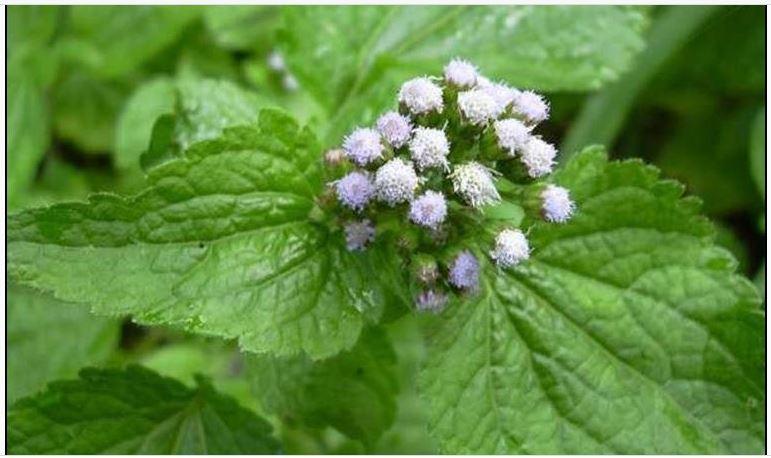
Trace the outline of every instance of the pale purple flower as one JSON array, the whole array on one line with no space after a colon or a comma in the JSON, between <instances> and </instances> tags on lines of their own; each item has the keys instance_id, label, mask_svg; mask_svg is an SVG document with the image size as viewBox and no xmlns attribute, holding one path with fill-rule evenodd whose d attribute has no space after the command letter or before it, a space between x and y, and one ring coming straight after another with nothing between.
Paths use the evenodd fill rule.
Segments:
<instances>
[{"instance_id":1,"label":"pale purple flower","mask_svg":"<svg viewBox=\"0 0 771 458\"><path fill-rule=\"evenodd\" d=\"M445 133L443 130L421 127L417 127L414 131L414 135L409 144L409 149L413 160L419 170L437 167L446 170L449 168L447 158L450 151L450 145Z\"/></svg>"},{"instance_id":2,"label":"pale purple flower","mask_svg":"<svg viewBox=\"0 0 771 458\"><path fill-rule=\"evenodd\" d=\"M474 86L476 83L478 72L477 68L472 64L462 59L453 59L444 67L444 77L447 82L457 87L466 88Z\"/></svg>"},{"instance_id":3,"label":"pale purple flower","mask_svg":"<svg viewBox=\"0 0 771 458\"><path fill-rule=\"evenodd\" d=\"M380 140L380 134L373 129L367 128L357 128L343 140L343 148L348 158L358 165L364 166L381 158L383 153L384 147Z\"/></svg>"},{"instance_id":4,"label":"pale purple flower","mask_svg":"<svg viewBox=\"0 0 771 458\"><path fill-rule=\"evenodd\" d=\"M479 283L479 263L476 257L468 250L464 250L455 258L450 266L449 273L449 283L456 287L461 289L472 290L477 288Z\"/></svg>"},{"instance_id":5,"label":"pale purple flower","mask_svg":"<svg viewBox=\"0 0 771 458\"><path fill-rule=\"evenodd\" d=\"M467 91L458 93L458 105L463 116L471 123L475 125L481 125L486 124L499 116L502 111L494 98L490 95L479 89L474 89Z\"/></svg>"},{"instance_id":6,"label":"pale purple flower","mask_svg":"<svg viewBox=\"0 0 771 458\"><path fill-rule=\"evenodd\" d=\"M528 175L533 178L537 178L552 172L557 151L554 146L537 137L531 137L521 151L520 158L527 170Z\"/></svg>"},{"instance_id":7,"label":"pale purple flower","mask_svg":"<svg viewBox=\"0 0 771 458\"><path fill-rule=\"evenodd\" d=\"M503 83L494 83L487 81L486 84L479 86L478 90L492 97L496 103L498 111L502 113L511 105L519 93L520 92L516 90Z\"/></svg>"},{"instance_id":8,"label":"pale purple flower","mask_svg":"<svg viewBox=\"0 0 771 458\"><path fill-rule=\"evenodd\" d=\"M419 312L428 312L437 313L443 310L448 300L447 294L441 291L431 290L427 290L420 292L416 299L416 307Z\"/></svg>"},{"instance_id":9,"label":"pale purple flower","mask_svg":"<svg viewBox=\"0 0 771 458\"><path fill-rule=\"evenodd\" d=\"M542 206L542 213L546 221L559 223L563 223L569 220L573 213L575 205L571 199L569 192L566 188L554 185L547 185L545 189L541 192Z\"/></svg>"},{"instance_id":10,"label":"pale purple flower","mask_svg":"<svg viewBox=\"0 0 771 458\"><path fill-rule=\"evenodd\" d=\"M434 111L441 113L443 109L442 89L427 77L420 77L409 80L401 86L398 97L399 102L408 108L411 113L417 115L425 114Z\"/></svg>"},{"instance_id":11,"label":"pale purple flower","mask_svg":"<svg viewBox=\"0 0 771 458\"><path fill-rule=\"evenodd\" d=\"M384 114L378 119L376 125L379 132L386 141L395 148L399 148L404 145L409 141L412 131L412 126L409 118L393 111Z\"/></svg>"},{"instance_id":12,"label":"pale purple flower","mask_svg":"<svg viewBox=\"0 0 771 458\"><path fill-rule=\"evenodd\" d=\"M541 95L531 91L520 91L517 95L514 101L514 107L515 111L524 117L529 123L536 124L549 118L549 105Z\"/></svg>"},{"instance_id":13,"label":"pale purple flower","mask_svg":"<svg viewBox=\"0 0 771 458\"><path fill-rule=\"evenodd\" d=\"M394 158L379 168L376 173L375 180L376 195L378 199L386 203L391 206L411 200L418 186L419 181L412 164L405 161L399 158Z\"/></svg>"},{"instance_id":14,"label":"pale purple flower","mask_svg":"<svg viewBox=\"0 0 771 458\"><path fill-rule=\"evenodd\" d=\"M454 192L461 196L470 205L475 208L494 203L500 201L500 196L494 184L491 171L481 164L472 161L457 166L449 176L452 182Z\"/></svg>"},{"instance_id":15,"label":"pale purple flower","mask_svg":"<svg viewBox=\"0 0 771 458\"><path fill-rule=\"evenodd\" d=\"M375 237L375 227L369 219L365 219L360 221L354 221L346 223L344 227L345 236L347 249L350 251L361 251L365 249L368 244L374 241Z\"/></svg>"},{"instance_id":16,"label":"pale purple flower","mask_svg":"<svg viewBox=\"0 0 771 458\"><path fill-rule=\"evenodd\" d=\"M422 195L411 202L409 217L415 224L433 229L435 229L445 220L447 213L447 207L444 195L439 192L429 190Z\"/></svg>"},{"instance_id":17,"label":"pale purple flower","mask_svg":"<svg viewBox=\"0 0 771 458\"><path fill-rule=\"evenodd\" d=\"M491 258L495 261L498 266L504 268L512 267L529 258L530 252L530 248L527 240L524 234L519 229L504 229L497 235L494 248L490 253Z\"/></svg>"},{"instance_id":18,"label":"pale purple flower","mask_svg":"<svg viewBox=\"0 0 771 458\"><path fill-rule=\"evenodd\" d=\"M531 135L531 128L527 126L517 119L502 119L495 122L493 126L497 140L499 146L506 151L510 157L513 157L517 151L522 149L527 143Z\"/></svg>"},{"instance_id":19,"label":"pale purple flower","mask_svg":"<svg viewBox=\"0 0 771 458\"><path fill-rule=\"evenodd\" d=\"M372 181L368 174L357 171L353 171L334 183L338 198L341 204L355 211L361 211L369 202L374 197L375 191Z\"/></svg>"}]
</instances>

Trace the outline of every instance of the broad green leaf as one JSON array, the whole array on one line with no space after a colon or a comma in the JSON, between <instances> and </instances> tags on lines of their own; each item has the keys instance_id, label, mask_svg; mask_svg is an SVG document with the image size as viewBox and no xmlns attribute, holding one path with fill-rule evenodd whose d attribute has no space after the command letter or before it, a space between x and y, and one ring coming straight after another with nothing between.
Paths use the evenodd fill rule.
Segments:
<instances>
[{"instance_id":1,"label":"broad green leaf","mask_svg":"<svg viewBox=\"0 0 771 458\"><path fill-rule=\"evenodd\" d=\"M7 370L7 394L9 403L42 389L46 383L55 379L74 376L83 367L101 363L116 347L120 323L114 320L91 316L84 307L65 303L30 289L12 286L8 291L7 304L8 335Z\"/></svg>"},{"instance_id":2,"label":"broad green leaf","mask_svg":"<svg viewBox=\"0 0 771 458\"><path fill-rule=\"evenodd\" d=\"M13 280L48 291L64 301L91 303L94 313L110 315L130 314L141 324L172 324L202 334L238 339L244 350L285 355L304 351L314 358L327 357L353 345L366 321L378 319L387 300L394 299L387 280L396 268L379 249L362 254L346 252L341 234L309 221L316 193L322 188L318 143L308 129L301 130L291 118L276 111L262 111L259 125L226 131L222 138L195 144L182 157L149 170L147 190L130 198L109 194L93 194L88 202L56 205L12 214L8 220L8 274ZM371 282L376 276L384 281Z\"/></svg>"},{"instance_id":3,"label":"broad green leaf","mask_svg":"<svg viewBox=\"0 0 771 458\"><path fill-rule=\"evenodd\" d=\"M42 47L48 45L56 30L57 22L64 9L58 6L9 5L6 9L8 49L10 53L14 53L17 48L21 46Z\"/></svg>"},{"instance_id":4,"label":"broad green leaf","mask_svg":"<svg viewBox=\"0 0 771 458\"><path fill-rule=\"evenodd\" d=\"M504 79L515 85L543 90L584 90L597 88L604 82L615 79L627 66L633 54L643 48L640 32L645 22L640 10L621 7L486 6L472 7L398 6L334 7L291 7L283 10L286 22L281 37L287 63L304 88L311 92L333 117L329 133L332 140L352 125L348 117L355 116L355 122L370 122L380 109L393 104L400 83L405 79L426 73L437 74L452 57L459 56L472 60L487 76ZM365 99L373 113L364 112L359 105Z\"/></svg>"},{"instance_id":5,"label":"broad green leaf","mask_svg":"<svg viewBox=\"0 0 771 458\"><path fill-rule=\"evenodd\" d=\"M483 287L477 299L453 304L433 322L421 383L422 391L431 404L431 432L441 441L443 450L451 453L564 454L593 453L640 454L671 453L762 453L764 446L764 318L757 294L750 282L734 273L735 262L727 252L712 245L710 224L697 214L699 204L694 198L681 199L682 187L671 181L660 181L656 170L637 161L608 162L600 149L593 147L574 157L554 179L570 189L578 204L578 213L568 225L537 224L529 234L533 251L531 259L505 274L485 261Z\"/></svg>"},{"instance_id":6,"label":"broad green leaf","mask_svg":"<svg viewBox=\"0 0 771 458\"><path fill-rule=\"evenodd\" d=\"M766 126L765 107L762 107L753 121L750 142L750 163L752 176L761 195L765 197L766 160L766 147L765 130Z\"/></svg>"},{"instance_id":7,"label":"broad green leaf","mask_svg":"<svg viewBox=\"0 0 771 458\"><path fill-rule=\"evenodd\" d=\"M204 23L218 45L227 49L238 50L265 50L265 46L271 44L271 39L276 30L279 8L263 5L215 5L206 7L203 13Z\"/></svg>"},{"instance_id":8,"label":"broad green leaf","mask_svg":"<svg viewBox=\"0 0 771 458\"><path fill-rule=\"evenodd\" d=\"M331 426L350 437L371 446L394 421L398 386L395 368L396 356L387 335L382 331L376 328L363 333L359 342L354 348L323 361L313 361L306 357L278 358L269 355L249 357L249 375L253 382L253 390L267 410L276 414L284 421L317 428Z\"/></svg>"},{"instance_id":9,"label":"broad green leaf","mask_svg":"<svg viewBox=\"0 0 771 458\"><path fill-rule=\"evenodd\" d=\"M84 369L79 379L53 382L43 393L19 401L8 413L8 451L13 454L264 454L279 452L279 445L271 435L271 426L252 412L243 408L230 398L216 392L207 380L199 377L196 388L189 388L179 382L138 366L130 366L126 370Z\"/></svg>"}]
</instances>

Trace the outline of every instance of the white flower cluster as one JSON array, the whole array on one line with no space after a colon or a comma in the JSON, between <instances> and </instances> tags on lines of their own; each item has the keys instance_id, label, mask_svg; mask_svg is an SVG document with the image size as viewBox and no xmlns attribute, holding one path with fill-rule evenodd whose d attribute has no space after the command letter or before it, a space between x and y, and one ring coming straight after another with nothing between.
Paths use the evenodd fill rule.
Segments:
<instances>
[{"instance_id":1,"label":"white flower cluster","mask_svg":"<svg viewBox=\"0 0 771 458\"><path fill-rule=\"evenodd\" d=\"M450 293L473 294L478 291L485 252L499 268L511 268L529 259L531 249L525 231L481 210L505 200L513 200L534 217L550 223L566 223L577 210L567 189L540 181L553 171L557 149L534 133L537 124L549 118L549 106L543 97L531 91L524 91L485 78L473 64L459 58L445 65L442 78L422 76L404 82L397 95L399 109L382 114L372 127L356 127L342 140L342 147L327 151L324 159L329 168L346 172L332 181L334 201L343 214L343 229L347 248L352 251L364 250L370 244L391 234L400 250L409 256L413 281L421 285L415 304L419 310L439 311L447 304ZM497 236L485 242L491 248L475 251L470 241L491 231L478 228L477 224L491 224ZM451 252L440 260L433 257L445 248Z\"/></svg>"}]
</instances>

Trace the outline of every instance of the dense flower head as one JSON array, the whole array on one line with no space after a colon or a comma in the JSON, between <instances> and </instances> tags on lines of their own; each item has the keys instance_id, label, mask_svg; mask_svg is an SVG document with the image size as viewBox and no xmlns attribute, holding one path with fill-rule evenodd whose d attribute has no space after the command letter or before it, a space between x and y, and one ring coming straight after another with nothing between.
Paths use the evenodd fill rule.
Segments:
<instances>
[{"instance_id":1,"label":"dense flower head","mask_svg":"<svg viewBox=\"0 0 771 458\"><path fill-rule=\"evenodd\" d=\"M486 124L499 116L502 111L498 103L491 95L480 89L475 89L458 93L458 105L462 114L471 124L478 125Z\"/></svg>"},{"instance_id":2,"label":"dense flower head","mask_svg":"<svg viewBox=\"0 0 771 458\"><path fill-rule=\"evenodd\" d=\"M549 113L549 105L541 95L531 91L519 91L514 100L515 110L529 122L533 124L536 124L548 119Z\"/></svg>"},{"instance_id":3,"label":"dense flower head","mask_svg":"<svg viewBox=\"0 0 771 458\"><path fill-rule=\"evenodd\" d=\"M409 144L409 148L412 159L419 170L435 167L444 169L448 168L447 157L450 151L450 144L444 131L439 129L420 127L414 129L414 135Z\"/></svg>"},{"instance_id":4,"label":"dense flower head","mask_svg":"<svg viewBox=\"0 0 771 458\"><path fill-rule=\"evenodd\" d=\"M376 130L369 128L357 128L343 140L343 149L350 160L360 166L364 166L381 158L383 154L384 148L382 144L380 135Z\"/></svg>"},{"instance_id":5,"label":"dense flower head","mask_svg":"<svg viewBox=\"0 0 771 458\"><path fill-rule=\"evenodd\" d=\"M376 173L375 180L376 194L379 200L391 206L411 200L418 186L419 181L413 165L399 158L394 158L379 168Z\"/></svg>"},{"instance_id":6,"label":"dense flower head","mask_svg":"<svg viewBox=\"0 0 771 458\"><path fill-rule=\"evenodd\" d=\"M405 82L401 87L398 98L399 102L405 106L412 114L417 115L426 114L433 111L442 113L443 107L443 99L442 88L433 82L427 77L419 77Z\"/></svg>"},{"instance_id":7,"label":"dense flower head","mask_svg":"<svg viewBox=\"0 0 771 458\"><path fill-rule=\"evenodd\" d=\"M508 152L509 156L513 156L526 145L530 138L531 134L531 128L527 126L517 119L510 118L496 121L493 125L498 144L500 147Z\"/></svg>"},{"instance_id":8,"label":"dense flower head","mask_svg":"<svg viewBox=\"0 0 771 458\"><path fill-rule=\"evenodd\" d=\"M548 118L549 105L541 95L509 86L505 81L490 81L469 61L454 59L445 66L441 77L422 76L404 82L392 109L380 115L374 125L356 128L342 140L342 148L328 150L324 156L330 189L320 196L309 216L320 223L339 224L343 229L346 245L350 251L359 251L374 243L391 245L403 261L405 284L416 293L415 310L438 313L452 303L451 298L466 300L490 283L482 280L482 275L501 275L500 271L528 261L531 250L526 234L537 219L556 224L568 222L577 209L567 189L546 182L545 177L553 170L557 154L555 147L534 133L537 124ZM523 209L528 217L511 219L511 208ZM357 220L350 220L353 211L362 215ZM496 234L494 240L486 239L491 232ZM452 109L444 109L445 100ZM485 262L480 253L492 261ZM336 218L328 212L339 212Z\"/></svg>"},{"instance_id":9,"label":"dense flower head","mask_svg":"<svg viewBox=\"0 0 771 458\"><path fill-rule=\"evenodd\" d=\"M527 170L528 175L533 178L541 177L547 174L551 173L557 152L554 146L537 137L531 137L522 149L520 157Z\"/></svg>"},{"instance_id":10,"label":"dense flower head","mask_svg":"<svg viewBox=\"0 0 771 458\"><path fill-rule=\"evenodd\" d=\"M391 111L384 114L378 119L376 124L378 132L382 135L383 139L394 148L399 148L405 145L410 139L412 131L412 125L409 118L394 111Z\"/></svg>"},{"instance_id":11,"label":"dense flower head","mask_svg":"<svg viewBox=\"0 0 771 458\"><path fill-rule=\"evenodd\" d=\"M360 211L367 205L374 195L375 190L372 182L368 174L357 171L353 171L336 182L336 191L338 199L343 206L355 211Z\"/></svg>"},{"instance_id":12,"label":"dense flower head","mask_svg":"<svg viewBox=\"0 0 771 458\"><path fill-rule=\"evenodd\" d=\"M542 206L542 213L545 220L550 222L563 223L569 220L573 213L575 205L571 199L569 192L566 188L554 185L547 185L545 189L541 192Z\"/></svg>"},{"instance_id":13,"label":"dense flower head","mask_svg":"<svg viewBox=\"0 0 771 458\"><path fill-rule=\"evenodd\" d=\"M415 224L433 229L435 229L444 222L447 214L447 206L444 195L439 192L429 190L412 201L410 206L409 217Z\"/></svg>"},{"instance_id":14,"label":"dense flower head","mask_svg":"<svg viewBox=\"0 0 771 458\"><path fill-rule=\"evenodd\" d=\"M473 290L477 288L479 283L479 262L476 257L469 250L465 250L455 257L450 266L448 280L450 284L460 289Z\"/></svg>"},{"instance_id":15,"label":"dense flower head","mask_svg":"<svg viewBox=\"0 0 771 458\"><path fill-rule=\"evenodd\" d=\"M494 184L492 174L489 169L477 162L472 161L457 166L450 175L452 182L454 192L461 196L468 204L475 208L495 203L500 200L500 196Z\"/></svg>"},{"instance_id":16,"label":"dense flower head","mask_svg":"<svg viewBox=\"0 0 771 458\"><path fill-rule=\"evenodd\" d=\"M477 80L478 72L477 68L472 64L462 59L452 59L444 68L444 78L448 83L461 88L468 88L474 86Z\"/></svg>"},{"instance_id":17,"label":"dense flower head","mask_svg":"<svg viewBox=\"0 0 771 458\"><path fill-rule=\"evenodd\" d=\"M344 229L347 249L350 251L361 251L365 249L367 245L374 241L375 237L375 228L372 222L368 218L360 221L352 221L345 224Z\"/></svg>"},{"instance_id":18,"label":"dense flower head","mask_svg":"<svg viewBox=\"0 0 771 458\"><path fill-rule=\"evenodd\" d=\"M496 236L494 249L490 252L491 258L495 261L498 266L504 268L512 267L529 258L530 248L527 240L523 232L517 229L504 229Z\"/></svg>"}]
</instances>

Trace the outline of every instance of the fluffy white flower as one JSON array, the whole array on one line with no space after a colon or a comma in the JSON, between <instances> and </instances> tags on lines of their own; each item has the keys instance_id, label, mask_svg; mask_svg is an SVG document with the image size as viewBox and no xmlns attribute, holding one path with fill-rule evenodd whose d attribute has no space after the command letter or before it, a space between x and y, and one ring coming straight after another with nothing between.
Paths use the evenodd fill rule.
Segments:
<instances>
[{"instance_id":1,"label":"fluffy white flower","mask_svg":"<svg viewBox=\"0 0 771 458\"><path fill-rule=\"evenodd\" d=\"M527 143L530 138L531 128L527 126L517 119L510 118L496 121L493 126L497 139L498 145L503 149L507 151L509 155L513 157L517 151L522 149Z\"/></svg>"},{"instance_id":2,"label":"fluffy white flower","mask_svg":"<svg viewBox=\"0 0 771 458\"><path fill-rule=\"evenodd\" d=\"M378 199L386 203L391 206L411 200L418 185L418 178L411 163L406 162L399 158L394 158L379 168L376 173L375 182L376 194Z\"/></svg>"},{"instance_id":3,"label":"fluffy white flower","mask_svg":"<svg viewBox=\"0 0 771 458\"><path fill-rule=\"evenodd\" d=\"M551 222L562 223L568 221L572 215L575 208L575 203L571 200L569 192L566 188L554 185L549 185L541 192L542 206L542 212L545 220Z\"/></svg>"},{"instance_id":4,"label":"fluffy white flower","mask_svg":"<svg viewBox=\"0 0 771 458\"><path fill-rule=\"evenodd\" d=\"M407 107L411 113L416 115L425 114L432 111L442 112L443 106L442 89L427 77L419 77L405 82L401 87L398 97L399 102Z\"/></svg>"},{"instance_id":5,"label":"fluffy white flower","mask_svg":"<svg viewBox=\"0 0 771 458\"><path fill-rule=\"evenodd\" d=\"M551 172L557 152L554 146L537 137L531 137L525 145L521 152L520 157L527 170L529 177L538 178Z\"/></svg>"},{"instance_id":6,"label":"fluffy white flower","mask_svg":"<svg viewBox=\"0 0 771 458\"><path fill-rule=\"evenodd\" d=\"M419 170L423 170L427 168L438 167L448 169L448 164L447 157L450 151L450 145L445 133L443 130L430 128L418 127L414 131L414 135L409 144L409 148L412 158Z\"/></svg>"},{"instance_id":7,"label":"fluffy white flower","mask_svg":"<svg viewBox=\"0 0 771 458\"><path fill-rule=\"evenodd\" d=\"M357 128L343 140L343 149L349 159L358 165L364 166L382 157L384 147L380 140L380 134L375 130L368 128Z\"/></svg>"},{"instance_id":8,"label":"fluffy white flower","mask_svg":"<svg viewBox=\"0 0 771 458\"><path fill-rule=\"evenodd\" d=\"M502 83L493 83L488 81L484 86L480 86L479 90L487 94L493 98L497 104L497 108L501 114L510 106L520 92Z\"/></svg>"},{"instance_id":9,"label":"fluffy white flower","mask_svg":"<svg viewBox=\"0 0 771 458\"><path fill-rule=\"evenodd\" d=\"M412 126L409 118L393 111L384 114L378 119L376 125L379 132L388 143L395 148L399 148L408 142L410 138L412 130Z\"/></svg>"},{"instance_id":10,"label":"fluffy white flower","mask_svg":"<svg viewBox=\"0 0 771 458\"><path fill-rule=\"evenodd\" d=\"M458 93L458 105L464 117L475 125L481 125L493 120L498 117L501 113L499 105L492 96L481 90L476 89Z\"/></svg>"},{"instance_id":11,"label":"fluffy white flower","mask_svg":"<svg viewBox=\"0 0 771 458\"><path fill-rule=\"evenodd\" d=\"M446 81L451 84L458 87L465 88L471 87L475 85L477 80L478 72L477 68L472 64L462 59L453 59L444 67L444 76Z\"/></svg>"},{"instance_id":12,"label":"fluffy white flower","mask_svg":"<svg viewBox=\"0 0 771 458\"><path fill-rule=\"evenodd\" d=\"M461 196L465 201L475 208L500 201L500 197L495 187L491 173L487 168L476 162L471 161L457 166L449 176L452 182L454 192Z\"/></svg>"},{"instance_id":13,"label":"fluffy white flower","mask_svg":"<svg viewBox=\"0 0 771 458\"><path fill-rule=\"evenodd\" d=\"M347 249L350 251L360 251L365 249L365 247L375 239L375 227L369 219L363 219L365 220L349 222L345 224L344 229Z\"/></svg>"},{"instance_id":14,"label":"fluffy white flower","mask_svg":"<svg viewBox=\"0 0 771 458\"><path fill-rule=\"evenodd\" d=\"M530 123L536 124L549 118L549 106L543 97L536 93L531 91L520 91L516 96L514 102L515 111L522 115Z\"/></svg>"},{"instance_id":15,"label":"fluffy white flower","mask_svg":"<svg viewBox=\"0 0 771 458\"><path fill-rule=\"evenodd\" d=\"M498 266L505 268L514 266L523 261L529 259L530 249L526 236L519 230L515 229L503 229L496 237L494 249L490 253L491 258L495 261Z\"/></svg>"},{"instance_id":16,"label":"fluffy white flower","mask_svg":"<svg viewBox=\"0 0 771 458\"><path fill-rule=\"evenodd\" d=\"M419 197L412 201L409 213L409 218L416 224L433 229L435 229L445 220L447 213L447 207L444 195L439 192L429 190Z\"/></svg>"}]
</instances>

